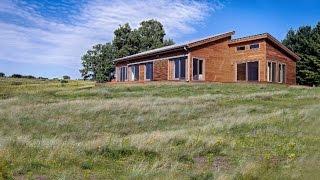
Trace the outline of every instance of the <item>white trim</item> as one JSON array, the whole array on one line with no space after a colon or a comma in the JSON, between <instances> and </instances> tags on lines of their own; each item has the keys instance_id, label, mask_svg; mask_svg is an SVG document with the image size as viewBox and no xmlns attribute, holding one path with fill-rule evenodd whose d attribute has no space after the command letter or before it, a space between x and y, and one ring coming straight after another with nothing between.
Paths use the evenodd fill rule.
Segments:
<instances>
[{"instance_id":1,"label":"white trim","mask_svg":"<svg viewBox=\"0 0 320 180\"><path fill-rule=\"evenodd\" d=\"M190 64L192 64L192 68L191 79L193 81L205 81L205 59L203 58L195 57L190 58L192 59L192 63ZM194 80L193 75L193 60L196 59L204 61L202 63L203 68L202 66L202 77L201 79L198 77L198 80ZM199 76L199 65L198 67L198 74Z\"/></svg>"},{"instance_id":2,"label":"white trim","mask_svg":"<svg viewBox=\"0 0 320 180\"><path fill-rule=\"evenodd\" d=\"M191 68L190 67L191 55L192 54L188 53L187 58L187 63L186 74L187 78L186 76L186 81L189 82L190 80L190 72Z\"/></svg>"},{"instance_id":3,"label":"white trim","mask_svg":"<svg viewBox=\"0 0 320 180\"><path fill-rule=\"evenodd\" d=\"M276 60L267 60L267 67L266 65L267 69L267 82L272 82L270 83L278 82L276 78L278 73L277 70L278 70L277 68L278 64ZM275 63L275 77L273 77L273 73L272 72L273 72L273 68L272 63ZM268 66L269 61L271 63L271 76L272 76L270 80L270 72ZM275 81L272 80L274 79Z\"/></svg>"},{"instance_id":4,"label":"white trim","mask_svg":"<svg viewBox=\"0 0 320 180\"><path fill-rule=\"evenodd\" d=\"M162 58L155 59L151 60L144 61L133 63L127 64L128 66L132 65L143 64L156 61L165 60L169 60L175 58L184 57L188 56L185 54L183 55L173 56Z\"/></svg>"}]
</instances>

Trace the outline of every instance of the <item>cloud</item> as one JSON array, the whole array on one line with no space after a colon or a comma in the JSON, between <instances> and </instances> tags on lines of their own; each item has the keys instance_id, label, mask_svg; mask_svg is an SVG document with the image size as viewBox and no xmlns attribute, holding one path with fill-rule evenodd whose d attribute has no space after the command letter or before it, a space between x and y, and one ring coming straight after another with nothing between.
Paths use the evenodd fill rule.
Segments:
<instances>
[{"instance_id":1,"label":"cloud","mask_svg":"<svg viewBox=\"0 0 320 180\"><path fill-rule=\"evenodd\" d=\"M217 1L213 2L205 1L183 0L162 0L158 1L148 0L143 1L139 0L112 0L108 1L96 0L85 1L83 0L63 2L39 1L33 0L29 1L5 0L1 0L0 5L0 59L17 62L47 64L53 64L73 68L79 68L81 55L83 55L88 48L97 43L104 43L112 40L113 32L119 25L124 23L129 22L132 27L137 27L141 21L152 18L160 21L164 26L168 36L173 38L185 34L195 32L193 25L202 22L208 14L222 7L221 3Z\"/></svg>"}]
</instances>

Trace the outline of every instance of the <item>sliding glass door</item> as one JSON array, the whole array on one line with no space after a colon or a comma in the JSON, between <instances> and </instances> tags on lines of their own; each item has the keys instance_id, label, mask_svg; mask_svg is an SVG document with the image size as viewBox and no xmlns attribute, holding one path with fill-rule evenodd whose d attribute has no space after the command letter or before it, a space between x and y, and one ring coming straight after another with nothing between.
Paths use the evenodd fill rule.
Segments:
<instances>
[{"instance_id":1,"label":"sliding glass door","mask_svg":"<svg viewBox=\"0 0 320 180\"><path fill-rule=\"evenodd\" d=\"M121 67L120 68L120 81L122 82L127 80L127 67L125 66Z\"/></svg>"},{"instance_id":2,"label":"sliding glass door","mask_svg":"<svg viewBox=\"0 0 320 180\"><path fill-rule=\"evenodd\" d=\"M139 79L139 65L134 65L130 66L131 68L131 81L138 81Z\"/></svg>"},{"instance_id":3,"label":"sliding glass door","mask_svg":"<svg viewBox=\"0 0 320 180\"><path fill-rule=\"evenodd\" d=\"M145 68L146 66L145 70L146 69L145 75L145 79L148 80L153 80L153 62L149 62L151 63L146 63Z\"/></svg>"},{"instance_id":4,"label":"sliding glass door","mask_svg":"<svg viewBox=\"0 0 320 180\"><path fill-rule=\"evenodd\" d=\"M237 81L258 81L259 79L259 65L258 61L252 61L254 62L250 62L238 63L237 66Z\"/></svg>"},{"instance_id":5,"label":"sliding glass door","mask_svg":"<svg viewBox=\"0 0 320 180\"><path fill-rule=\"evenodd\" d=\"M185 80L186 74L186 57L182 57L174 59L173 58L174 68L174 79L177 80Z\"/></svg>"},{"instance_id":6,"label":"sliding glass door","mask_svg":"<svg viewBox=\"0 0 320 180\"><path fill-rule=\"evenodd\" d=\"M193 68L193 80L204 80L203 71L204 67L203 69L203 60L197 58L193 58L192 66Z\"/></svg>"}]
</instances>

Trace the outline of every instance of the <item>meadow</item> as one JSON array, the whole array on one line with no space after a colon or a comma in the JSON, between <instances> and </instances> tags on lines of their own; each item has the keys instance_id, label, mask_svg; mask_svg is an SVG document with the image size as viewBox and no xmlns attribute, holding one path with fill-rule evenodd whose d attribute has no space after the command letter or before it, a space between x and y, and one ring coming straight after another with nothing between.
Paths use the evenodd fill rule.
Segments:
<instances>
[{"instance_id":1,"label":"meadow","mask_svg":"<svg viewBox=\"0 0 320 180\"><path fill-rule=\"evenodd\" d=\"M6 79L1 78L0 83L0 179L172 179L316 179L320 177L320 88L314 88L265 84L167 83L129 84L98 84L88 81L70 81L66 83L46 80Z\"/></svg>"}]
</instances>

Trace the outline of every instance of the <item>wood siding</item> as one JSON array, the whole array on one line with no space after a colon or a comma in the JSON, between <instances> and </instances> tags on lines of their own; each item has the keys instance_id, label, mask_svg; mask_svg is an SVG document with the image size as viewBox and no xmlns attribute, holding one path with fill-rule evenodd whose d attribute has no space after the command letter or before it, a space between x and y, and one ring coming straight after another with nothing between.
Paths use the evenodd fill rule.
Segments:
<instances>
[{"instance_id":1,"label":"wood siding","mask_svg":"<svg viewBox=\"0 0 320 180\"><path fill-rule=\"evenodd\" d=\"M188 58L186 64L186 81L192 81L192 75L193 69L192 64L192 59L195 58L202 59L204 65L203 73L204 71L204 81L211 82L237 82L237 64L245 62L255 61L259 62L258 66L259 72L258 82L267 82L267 64L268 60L275 61L286 64L286 84L296 84L296 62L286 53L281 50L266 39L254 40L236 43L230 41L232 37L227 37L214 42L204 44L187 50L181 50L160 55L156 55L138 59L133 61L116 63L116 69L118 72L119 67L136 63L141 63L139 66L139 81L145 81L145 61L153 61L153 81L160 81L173 80L173 63L169 59L170 57L188 55ZM259 43L259 48L255 49L250 49L250 45ZM237 46L244 46L247 48L241 52L237 50ZM131 80L130 68L128 66L128 79ZM278 80L278 69L277 69L276 79Z\"/></svg>"}]
</instances>

